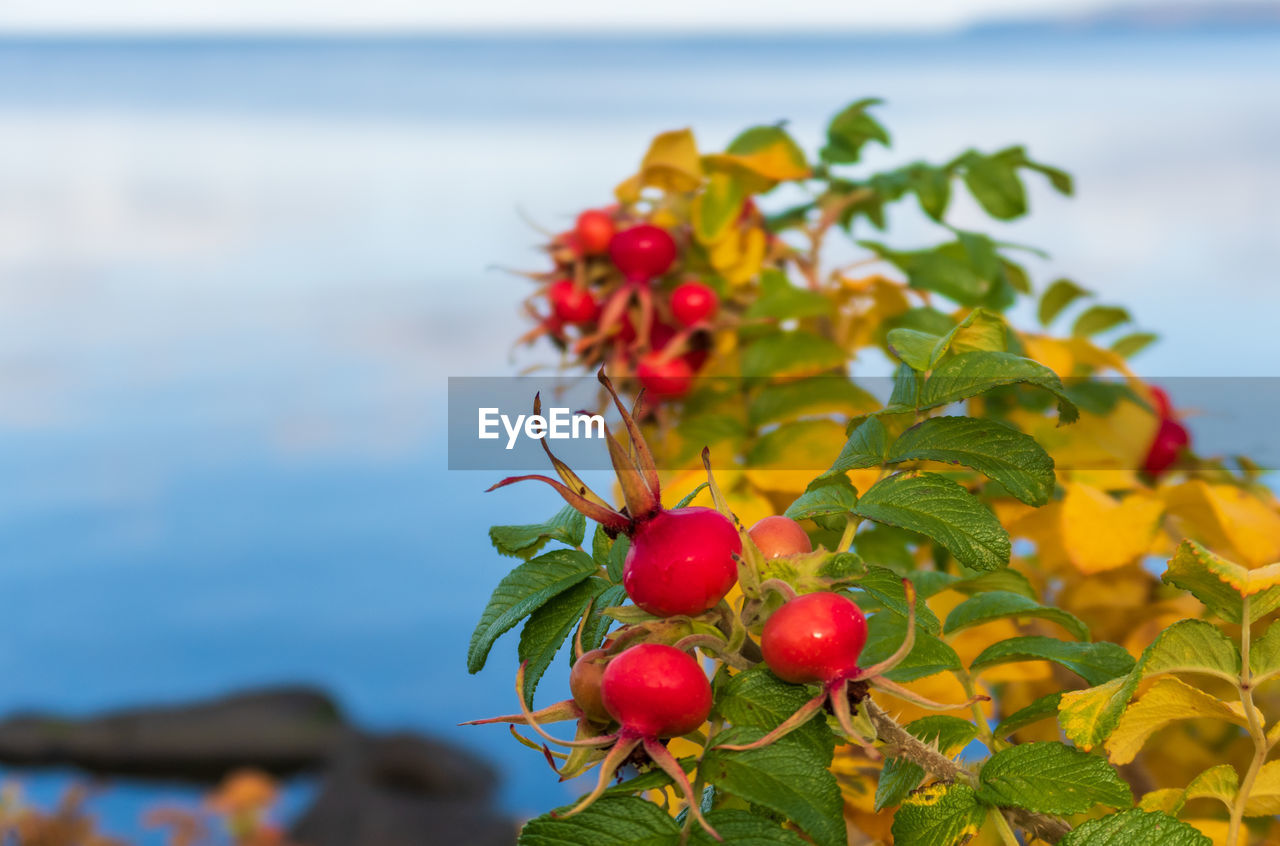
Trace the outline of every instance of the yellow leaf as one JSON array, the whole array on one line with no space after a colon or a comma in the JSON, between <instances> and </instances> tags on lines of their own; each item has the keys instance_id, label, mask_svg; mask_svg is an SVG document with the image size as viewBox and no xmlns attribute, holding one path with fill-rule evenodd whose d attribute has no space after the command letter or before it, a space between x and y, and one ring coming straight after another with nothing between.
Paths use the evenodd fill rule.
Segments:
<instances>
[{"instance_id":1,"label":"yellow leaf","mask_svg":"<svg viewBox=\"0 0 1280 846\"><path fill-rule=\"evenodd\" d=\"M1231 765L1222 764L1204 771L1189 784L1185 792L1185 800L1204 798L1215 799L1222 802L1229 808L1234 804L1238 790L1238 774Z\"/></svg>"},{"instance_id":2,"label":"yellow leaf","mask_svg":"<svg viewBox=\"0 0 1280 846\"><path fill-rule=\"evenodd\" d=\"M841 450L846 440L843 426L831 420L810 420L790 423L776 429L765 439L758 440L752 455L753 464L744 471L752 485L764 491L793 493L798 496L821 470Z\"/></svg>"},{"instance_id":3,"label":"yellow leaf","mask_svg":"<svg viewBox=\"0 0 1280 846\"><path fill-rule=\"evenodd\" d=\"M1188 719L1211 718L1223 720L1242 726L1248 725L1240 703L1225 703L1173 677L1163 677L1154 683L1143 695L1127 708L1106 744L1110 759L1116 765L1127 764L1133 760L1151 734L1174 722Z\"/></svg>"},{"instance_id":4,"label":"yellow leaf","mask_svg":"<svg viewBox=\"0 0 1280 846\"><path fill-rule=\"evenodd\" d=\"M1175 816L1178 809L1182 805L1184 790L1176 788L1165 788L1151 791L1144 795L1137 806L1145 811L1161 811Z\"/></svg>"},{"instance_id":5,"label":"yellow leaf","mask_svg":"<svg viewBox=\"0 0 1280 846\"><path fill-rule=\"evenodd\" d=\"M1184 821L1198 830L1215 844L1228 844L1229 825L1228 821L1206 818L1189 818ZM1242 826L1237 838L1235 846L1247 846L1250 836L1248 830Z\"/></svg>"},{"instance_id":6,"label":"yellow leaf","mask_svg":"<svg viewBox=\"0 0 1280 846\"><path fill-rule=\"evenodd\" d=\"M743 229L731 229L721 240L708 246L708 256L713 267L731 284L740 285L754 278L759 271L765 255L767 244L765 233L756 226Z\"/></svg>"},{"instance_id":7,"label":"yellow leaf","mask_svg":"<svg viewBox=\"0 0 1280 846\"><path fill-rule=\"evenodd\" d=\"M725 173L743 182L750 193L762 193L772 189L778 182L808 178L811 172L803 152L780 126L759 126L747 130L732 142L727 152L703 156L703 164L707 171Z\"/></svg>"},{"instance_id":8,"label":"yellow leaf","mask_svg":"<svg viewBox=\"0 0 1280 846\"><path fill-rule=\"evenodd\" d=\"M1121 567L1132 562L1148 553L1164 507L1161 501L1136 492L1119 501L1095 488L1077 483L1068 483L1061 513L1061 527L1062 541L1069 560L1079 571L1090 574Z\"/></svg>"},{"instance_id":9,"label":"yellow leaf","mask_svg":"<svg viewBox=\"0 0 1280 846\"><path fill-rule=\"evenodd\" d=\"M1111 728L1110 721L1115 719L1114 714L1127 701L1132 691L1129 677L1121 677L1094 687L1076 691L1064 692L1059 705L1059 722L1065 735L1077 746L1087 751L1091 750L1106 737Z\"/></svg>"},{"instance_id":10,"label":"yellow leaf","mask_svg":"<svg viewBox=\"0 0 1280 846\"><path fill-rule=\"evenodd\" d=\"M1063 379L1074 375L1075 360L1069 345L1065 340L1048 336L1027 334L1020 337L1027 356L1050 368Z\"/></svg>"},{"instance_id":11,"label":"yellow leaf","mask_svg":"<svg viewBox=\"0 0 1280 846\"><path fill-rule=\"evenodd\" d=\"M615 194L622 202L632 202L638 197L641 188L652 187L671 192L689 192L694 190L702 183L703 173L695 139L690 129L683 129L662 133L654 138L643 160L638 174L620 184L615 190Z\"/></svg>"},{"instance_id":12,"label":"yellow leaf","mask_svg":"<svg viewBox=\"0 0 1280 846\"><path fill-rule=\"evenodd\" d=\"M1258 773L1246 801L1245 816L1264 816L1280 814L1280 759L1265 764Z\"/></svg>"},{"instance_id":13,"label":"yellow leaf","mask_svg":"<svg viewBox=\"0 0 1280 846\"><path fill-rule=\"evenodd\" d=\"M1031 411L1022 411L1011 415L1013 422L1037 440L1053 457L1060 476L1106 490L1129 490L1145 486L1139 483L1136 470L1141 467L1155 434L1158 422L1150 412L1134 402L1122 399L1105 415L1086 413L1071 427L1058 427L1056 419Z\"/></svg>"},{"instance_id":14,"label":"yellow leaf","mask_svg":"<svg viewBox=\"0 0 1280 846\"><path fill-rule=\"evenodd\" d=\"M1163 490L1170 514L1178 518L1186 526L1187 534L1200 540L1206 545L1251 568L1255 568L1280 560L1280 516L1272 502L1264 502L1250 492L1231 485L1211 484L1201 480L1194 480Z\"/></svg>"},{"instance_id":15,"label":"yellow leaf","mask_svg":"<svg viewBox=\"0 0 1280 846\"><path fill-rule=\"evenodd\" d=\"M840 286L836 293L836 303L841 315L836 326L836 340L844 348L851 351L870 345L878 340L877 333L884 331L886 321L907 311L911 306L904 284L882 276L874 275L857 279L840 277Z\"/></svg>"}]
</instances>

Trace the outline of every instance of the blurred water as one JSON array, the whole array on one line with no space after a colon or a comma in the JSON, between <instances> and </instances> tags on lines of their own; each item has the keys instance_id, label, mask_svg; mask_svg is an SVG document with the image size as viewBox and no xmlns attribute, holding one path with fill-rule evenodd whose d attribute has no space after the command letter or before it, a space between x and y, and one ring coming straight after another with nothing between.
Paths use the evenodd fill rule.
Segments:
<instances>
[{"instance_id":1,"label":"blurred water","mask_svg":"<svg viewBox=\"0 0 1280 846\"><path fill-rule=\"evenodd\" d=\"M494 268L538 266L534 234L516 211L557 228L631 172L653 132L691 124L706 148L724 143L746 124L783 119L812 147L828 114L854 97L882 95L896 150L868 156L872 166L1026 141L1033 153L1078 175L1079 199L1068 202L1035 185L1031 220L997 228L1002 238L1049 248L1055 259L1033 265L1040 283L1066 272L1163 332L1166 342L1139 360L1142 373L1167 376L1275 375L1278 241L1274 198L1280 195L1280 42L1274 37L962 37L878 40L529 42L517 41L0 43L0 479L1 710L27 706L78 712L148 701L169 701L288 678L332 688L355 717L371 725L423 728L509 760L505 805L529 814L566 797L537 754L515 746L501 729L454 729L458 720L510 709L514 643L501 643L486 674L468 678L462 660L470 627L506 563L489 550L484 530L501 508L502 521L545 518L556 506L541 489L481 496L490 474L445 471L445 377L512 374L508 343L520 330L521 281ZM894 244L911 245L937 237L911 208L893 212ZM150 793L136 790L103 806L115 831L127 832ZM962 201L952 222L976 226L981 217Z\"/></svg>"}]
</instances>

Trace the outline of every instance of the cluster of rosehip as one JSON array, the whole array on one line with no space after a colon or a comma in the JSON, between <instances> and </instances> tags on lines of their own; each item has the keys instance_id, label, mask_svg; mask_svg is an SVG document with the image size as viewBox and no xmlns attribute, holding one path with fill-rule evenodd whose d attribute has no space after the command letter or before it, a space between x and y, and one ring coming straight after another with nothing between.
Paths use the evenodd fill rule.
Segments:
<instances>
[{"instance_id":1,"label":"cluster of rosehip","mask_svg":"<svg viewBox=\"0 0 1280 846\"><path fill-rule=\"evenodd\" d=\"M1151 387L1151 392L1159 422L1155 436L1144 461L1143 470L1154 477L1163 473L1175 465L1182 451L1190 448L1190 434L1183 424L1178 420L1168 394L1160 387Z\"/></svg>"},{"instance_id":2,"label":"cluster of rosehip","mask_svg":"<svg viewBox=\"0 0 1280 846\"><path fill-rule=\"evenodd\" d=\"M694 652L699 649L740 670L754 662L743 658L744 646L752 650L777 677L792 684L819 684L822 689L789 719L753 743L716 747L739 751L770 744L814 718L827 703L848 739L874 752L853 725L851 700L865 696L866 683L930 709L955 708L919 697L881 676L906 658L914 643L914 589L903 580L909 622L903 642L890 658L865 668L857 664L867 636L867 623L858 605L842 593L824 590L798 596L790 585L773 578L762 581L760 590L780 592L786 601L763 621L758 650L744 629L742 644L734 651L726 638L690 632L689 618L699 617L729 629L733 625L725 598L738 581L739 567L778 558L812 554L812 540L798 523L784 516L766 517L746 532L749 552L736 522L717 509L697 506L667 509L660 504L657 470L638 429L602 372L601 379L621 413L635 449L629 451L606 432L627 508L613 510L544 447L562 479L530 475L505 479L493 488L533 478L549 484L571 505L613 533L629 535L630 544L624 563L623 584L629 598L654 620L622 627L609 635L602 647L579 653L568 681L572 698L532 713L523 698L524 666L516 678L522 713L476 721L470 724L502 722L528 726L546 741L574 751L558 754L541 747L562 778L576 775L599 760L597 787L560 817L579 813L601 795L624 763L645 759L665 771L685 795L690 817L719 839L703 817L687 775L662 741L696 732L708 721L713 705L712 687ZM542 723L576 719L579 732L574 740L561 740L544 731ZM744 602L742 623L758 624L766 606L759 600Z\"/></svg>"},{"instance_id":3,"label":"cluster of rosehip","mask_svg":"<svg viewBox=\"0 0 1280 846\"><path fill-rule=\"evenodd\" d=\"M550 252L557 266L551 273L534 277L544 283L528 306L540 325L526 340L545 334L588 366L606 365L615 374L634 374L652 398L677 398L687 393L708 355L711 323L720 308L717 292L696 279L687 279L666 290L656 284L675 264L680 250L671 233L658 225L622 219L616 209L583 211L573 229L554 238ZM547 314L540 313L538 300L545 300Z\"/></svg>"}]
</instances>

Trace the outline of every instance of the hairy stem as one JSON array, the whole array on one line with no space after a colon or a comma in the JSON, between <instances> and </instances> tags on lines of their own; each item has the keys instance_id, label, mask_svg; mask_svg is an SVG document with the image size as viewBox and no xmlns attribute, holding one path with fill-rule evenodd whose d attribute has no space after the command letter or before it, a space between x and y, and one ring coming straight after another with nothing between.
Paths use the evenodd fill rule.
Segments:
<instances>
[{"instance_id":1,"label":"hairy stem","mask_svg":"<svg viewBox=\"0 0 1280 846\"><path fill-rule=\"evenodd\" d=\"M1242 606L1241 652L1242 664L1238 685L1240 700L1244 708L1248 724L1248 730L1254 745L1254 754L1249 767L1240 785L1231 809L1227 842L1233 846L1238 843L1246 804L1259 772L1265 763L1269 747L1264 727L1259 719L1253 698L1253 681L1250 657L1251 645L1250 595L1244 595Z\"/></svg>"},{"instance_id":2,"label":"hairy stem","mask_svg":"<svg viewBox=\"0 0 1280 846\"><path fill-rule=\"evenodd\" d=\"M863 699L863 704L880 740L891 747L893 756L902 758L918 765L937 779L953 782L960 781L973 786L978 782L974 774L957 763L912 735L871 699ZM1056 818L1019 809L1007 809L1003 812L1014 825L1049 843L1056 843L1071 830L1068 824Z\"/></svg>"}]
</instances>

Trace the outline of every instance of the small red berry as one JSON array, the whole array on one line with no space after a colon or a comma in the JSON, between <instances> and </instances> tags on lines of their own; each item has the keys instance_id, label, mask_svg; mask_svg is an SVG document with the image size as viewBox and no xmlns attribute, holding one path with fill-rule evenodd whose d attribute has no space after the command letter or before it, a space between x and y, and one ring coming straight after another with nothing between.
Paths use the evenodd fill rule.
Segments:
<instances>
[{"instance_id":1,"label":"small red berry","mask_svg":"<svg viewBox=\"0 0 1280 846\"><path fill-rule=\"evenodd\" d=\"M690 655L671 646L647 643L631 647L612 659L605 668L601 684L603 705L624 730L644 737L671 737L686 734L699 728L708 718L712 704L711 687L701 667Z\"/></svg>"},{"instance_id":2,"label":"small red berry","mask_svg":"<svg viewBox=\"0 0 1280 846\"><path fill-rule=\"evenodd\" d=\"M637 366L637 375L642 386L652 396L658 398L674 399L685 395L691 389L694 376L693 368L685 357L667 358L663 354L654 352L642 357Z\"/></svg>"},{"instance_id":3,"label":"small red berry","mask_svg":"<svg viewBox=\"0 0 1280 846\"><path fill-rule=\"evenodd\" d=\"M1171 418L1165 418L1161 420L1152 444L1145 459L1143 467L1144 471L1154 476L1163 473L1175 464L1181 451L1190 446L1190 435L1186 428L1179 422Z\"/></svg>"},{"instance_id":4,"label":"small red berry","mask_svg":"<svg viewBox=\"0 0 1280 846\"><path fill-rule=\"evenodd\" d=\"M578 216L575 228L576 242L583 255L591 256L603 254L607 250L615 232L614 222L609 214L600 210L586 210Z\"/></svg>"},{"instance_id":5,"label":"small red berry","mask_svg":"<svg viewBox=\"0 0 1280 846\"><path fill-rule=\"evenodd\" d=\"M569 678L569 685L572 697L588 718L597 723L609 723L611 716L604 706L601 696L601 683L606 664L607 656L603 649L594 649L583 653L573 665Z\"/></svg>"},{"instance_id":6,"label":"small red berry","mask_svg":"<svg viewBox=\"0 0 1280 846\"><path fill-rule=\"evenodd\" d=\"M729 591L737 581L737 566L734 556L742 552L741 539L732 521L713 509L702 507L688 507L658 512L656 516L640 524L633 537L624 564L623 582L629 596L637 606L656 616L695 615L714 607Z\"/></svg>"},{"instance_id":7,"label":"small red berry","mask_svg":"<svg viewBox=\"0 0 1280 846\"><path fill-rule=\"evenodd\" d=\"M585 324L595 320L599 313L599 305L589 292L576 286L572 280L562 279L552 284L548 290L547 295L555 316L565 323L573 325Z\"/></svg>"},{"instance_id":8,"label":"small red berry","mask_svg":"<svg viewBox=\"0 0 1280 846\"><path fill-rule=\"evenodd\" d=\"M708 286L697 282L685 282L675 288L671 297L671 309L678 322L687 327L694 326L714 316L718 309L719 299L715 291Z\"/></svg>"},{"instance_id":9,"label":"small red berry","mask_svg":"<svg viewBox=\"0 0 1280 846\"><path fill-rule=\"evenodd\" d=\"M809 552L813 550L811 539L801 526L795 520L779 515L762 518L747 532L766 559L770 559Z\"/></svg>"},{"instance_id":10,"label":"small red berry","mask_svg":"<svg viewBox=\"0 0 1280 846\"><path fill-rule=\"evenodd\" d=\"M867 638L866 620L860 609L852 600L834 592L819 592L800 596L782 605L766 622L762 633L761 646L765 662L778 677L792 683L828 683L852 676L858 671L857 662Z\"/></svg>"},{"instance_id":11,"label":"small red berry","mask_svg":"<svg viewBox=\"0 0 1280 846\"><path fill-rule=\"evenodd\" d=\"M608 247L611 259L622 275L632 282L646 282L667 272L675 261L677 250L676 245L670 234L660 227L649 224L640 224L621 231L614 235Z\"/></svg>"}]
</instances>

